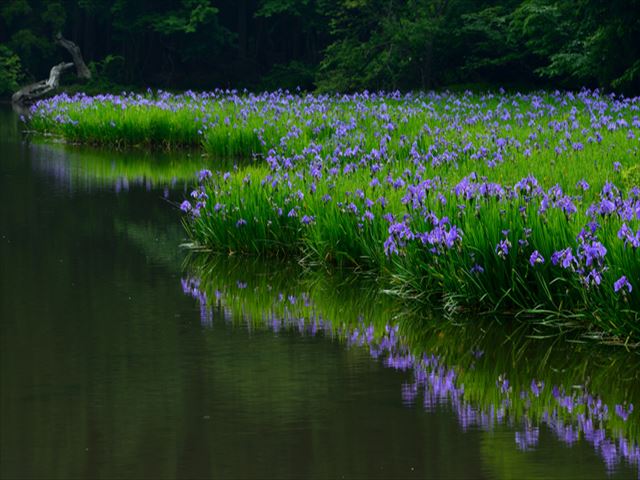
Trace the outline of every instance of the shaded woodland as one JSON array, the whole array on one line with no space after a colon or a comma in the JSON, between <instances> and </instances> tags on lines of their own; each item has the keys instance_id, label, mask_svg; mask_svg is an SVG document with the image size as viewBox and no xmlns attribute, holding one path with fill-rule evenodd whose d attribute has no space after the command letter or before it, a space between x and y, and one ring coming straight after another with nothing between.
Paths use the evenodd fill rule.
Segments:
<instances>
[{"instance_id":1,"label":"shaded woodland","mask_svg":"<svg viewBox=\"0 0 640 480\"><path fill-rule=\"evenodd\" d=\"M82 87L94 91L128 88L211 89L216 87L258 90L282 88L328 91L451 88L564 88L597 87L627 94L640 93L640 0L503 0L499 1L439 0L7 0L0 5L0 94L6 98L22 84L47 77L52 66L69 59L68 53L53 41L58 31L79 45L93 75ZM67 74L66 83L78 82L74 75Z\"/></svg>"}]
</instances>

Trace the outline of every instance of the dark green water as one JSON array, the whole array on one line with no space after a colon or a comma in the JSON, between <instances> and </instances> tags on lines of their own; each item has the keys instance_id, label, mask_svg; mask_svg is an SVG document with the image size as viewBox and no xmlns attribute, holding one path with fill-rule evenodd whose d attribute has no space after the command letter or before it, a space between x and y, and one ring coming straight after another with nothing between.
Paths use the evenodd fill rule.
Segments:
<instances>
[{"instance_id":1,"label":"dark green water","mask_svg":"<svg viewBox=\"0 0 640 480\"><path fill-rule=\"evenodd\" d=\"M8 478L486 478L637 478L638 405L625 422L614 414L614 405L638 401L637 355L576 347L549 349L549 342L508 341L494 329L475 326L421 328L407 320L390 362L390 352L377 354L380 336L397 310L355 281L299 272L295 266L242 260L196 260L183 270L182 233L178 214L169 202L182 200L188 175L203 163L196 155L185 166L173 157L113 154L22 142L16 117L8 110L0 110L0 478ZM586 432L577 415L584 406L561 410L550 391L553 385L564 385L574 402L579 396L576 385L584 385L610 405L608 416ZM399 353L438 355L438 365L425 380L413 367L403 367ZM534 379L546 381L544 396L522 398L519 393ZM359 342L353 329L374 328L378 340ZM502 392L497 380L510 378L513 390ZM583 428L575 439L567 427Z\"/></svg>"}]
</instances>

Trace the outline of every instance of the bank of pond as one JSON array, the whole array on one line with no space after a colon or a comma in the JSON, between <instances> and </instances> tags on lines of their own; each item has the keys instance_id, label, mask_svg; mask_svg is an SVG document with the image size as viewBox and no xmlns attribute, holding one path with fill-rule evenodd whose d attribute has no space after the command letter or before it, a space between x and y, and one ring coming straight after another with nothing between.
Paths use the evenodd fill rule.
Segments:
<instances>
[{"instance_id":1,"label":"bank of pond","mask_svg":"<svg viewBox=\"0 0 640 480\"><path fill-rule=\"evenodd\" d=\"M198 183L181 204L186 231L194 248L236 253L296 258L299 262L324 268L347 267L379 276L382 289L402 298L417 310L438 306L451 317L479 313L517 317L536 326L550 326L557 330L576 330L604 341L633 346L640 342L640 228L639 99L603 94L597 91L516 93L361 93L350 95L318 95L283 92L256 94L221 91L172 95L166 92L94 96L58 96L32 106L27 128L73 142L121 146L194 147L209 155L209 165L198 172ZM217 165L218 158L238 160L233 167Z\"/></svg>"},{"instance_id":2,"label":"bank of pond","mask_svg":"<svg viewBox=\"0 0 640 480\"><path fill-rule=\"evenodd\" d=\"M8 386L35 385L33 398L7 395L8 412L19 412L26 404L32 428L12 450L45 452L33 471L55 466L66 473L83 464L75 447L89 445L87 465L107 464L103 471L172 471L199 463L180 456L198 443L207 468L218 473L280 468L283 454L308 443L303 470L337 473L364 457L369 463L377 444L420 451L380 453L380 465L395 465L427 471L449 463L451 477L469 474L476 464L469 460L479 449L483 471L489 477L535 477L624 478L636 476L640 463L638 408L640 372L636 351L599 344L584 336L623 343L592 318L585 305L599 304L596 315L610 308L617 323L637 313L637 276L628 275L631 288L616 292L608 272L624 258L629 272L638 267L632 240L617 237L623 223L636 233L638 216L623 221L620 211L638 204L634 187L624 186L635 164L632 156L618 170L597 167L618 190L610 197L616 212L595 215L599 225L588 245L576 238L568 269L540 246L574 242L574 237L554 237L555 232L576 232L591 203L604 203L596 176L584 180L600 190L568 188L577 212L566 216L540 178L538 187L517 186L495 197L477 178L477 191L464 200L442 176L436 189L426 189L422 200L440 220L450 212L448 222L419 224L420 209L401 197L415 191L414 175L390 173L397 189L382 176L366 173L381 184L363 187L364 198L345 182L366 178L364 165L313 177L303 169L264 166L264 158L220 159L182 151L169 154L132 149L122 152L33 141L24 145L36 179L20 185L48 185L43 202L53 195L50 216L61 223L42 244L64 245L70 255L45 262L56 269L55 285L47 292L66 316L65 285L79 277L89 289L82 297L99 321L43 315L40 329L20 320L12 324L27 338L38 338L41 354L64 381L50 392L41 385L42 377L7 366ZM538 276L562 272L563 280L549 280L551 290L562 284L566 303L580 289L585 303L569 303L564 310L519 308L507 297L495 308L466 304L464 298L443 295L442 287L456 293L467 285L449 287L469 252L474 254L470 277L479 281L503 281L490 269L512 268L528 279L527 288L537 289ZM308 249L304 242L318 241L323 232L337 232L337 245L370 249L378 260L338 253L326 258ZM600 241L608 251L591 265L604 273L600 284L575 281L586 262L586 248ZM280 201L288 210L284 215L249 217L246 201L253 194ZM275 221L293 245L260 246L259 218ZM508 247L502 255L480 249L498 225L484 223L485 218L512 224L494 240ZM208 242L194 233L206 219L222 231L227 221L230 239ZM185 241L176 207L189 198L183 217L193 248L185 263L177 246ZM72 261L79 251L68 235L100 249L87 249L78 262L98 274L97 281ZM328 445L348 453L345 461L309 454ZM385 214L395 214L414 236L389 230ZM109 309L113 296L96 293L111 290L127 307L116 316ZM6 414L10 432L22 431L23 416ZM416 233L436 235L440 228L446 243L423 243ZM618 295L610 305L587 297L608 290ZM115 241L110 236L119 238L109 258L94 262L94 255ZM14 207L21 221L39 212L26 204ZM51 410L70 412L58 426L47 423ZM280 176L276 186L261 186L257 174ZM5 468L24 471L23 458L15 454ZM315 204L315 221L304 223L302 212ZM535 248L545 259L531 264L527 249ZM432 277L419 279L432 290L425 290L408 275L424 276L423 267ZM461 234L449 249L445 240L452 230ZM366 205L380 191L387 204ZM62 363L53 361L56 349L69 354ZM370 223L356 222L368 209L374 216ZM77 362L78 357L98 351L92 362ZM50 445L74 446L63 456ZM514 236L517 228L532 228L528 236ZM377 473L376 464L352 470ZM414 259L424 263L401 275ZM528 210L512 212L519 198ZM334 197L313 203L317 192ZM69 277L61 277L57 265L66 265ZM19 341L6 351L25 352ZM46 278L32 267L34 282ZM454 435L448 419L465 434ZM398 251L386 251L391 236ZM469 206L447 209L453 201ZM263 442L265 432L279 441ZM12 271L24 268L18 257ZM366 454L349 447L360 443ZM334 200L342 187L345 200ZM36 250L25 247L25 260ZM228 205L223 215L215 203ZM380 165L392 173L391 161ZM35 400L48 408L31 408ZM379 227L380 238L369 232Z\"/></svg>"}]
</instances>

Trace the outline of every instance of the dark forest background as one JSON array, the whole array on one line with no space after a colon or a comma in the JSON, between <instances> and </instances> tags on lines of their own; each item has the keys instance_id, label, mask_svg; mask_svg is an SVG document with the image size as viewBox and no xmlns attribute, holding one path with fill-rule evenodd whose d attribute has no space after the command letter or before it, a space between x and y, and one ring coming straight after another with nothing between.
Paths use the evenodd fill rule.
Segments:
<instances>
[{"instance_id":1,"label":"dark forest background","mask_svg":"<svg viewBox=\"0 0 640 480\"><path fill-rule=\"evenodd\" d=\"M8 95L21 84L47 77L51 66L70 57L52 39L58 31L79 45L95 77L83 88L103 89L156 87L174 89L247 88L253 90L282 88L330 91L394 89L409 90L447 87L565 88L595 87L631 94L640 94L640 0L504 0L500 1L464 0L0 0L0 95ZM67 73L68 83L74 75Z\"/></svg>"}]
</instances>

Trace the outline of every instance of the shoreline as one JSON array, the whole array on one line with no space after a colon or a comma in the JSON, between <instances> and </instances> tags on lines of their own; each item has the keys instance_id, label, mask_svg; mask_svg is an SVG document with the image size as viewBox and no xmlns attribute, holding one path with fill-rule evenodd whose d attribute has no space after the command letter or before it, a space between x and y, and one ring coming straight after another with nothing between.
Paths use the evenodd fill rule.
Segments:
<instances>
[{"instance_id":1,"label":"shoreline","mask_svg":"<svg viewBox=\"0 0 640 480\"><path fill-rule=\"evenodd\" d=\"M263 157L258 163L222 171L202 170L199 185L182 205L188 236L199 247L229 252L292 256L309 263L351 266L384 276L387 288L418 306L437 303L450 314L471 307L487 312L517 312L533 324L577 328L627 344L637 344L640 337L640 264L637 250L640 239L640 171L637 164L640 123L637 116L638 99L602 96L596 92L540 92L533 94L411 93L361 93L348 96L274 93L238 95L220 90L207 93L81 96L62 96L36 104L29 126L42 132L53 132L84 144L88 138L112 144L198 145L212 158Z\"/></svg>"}]
</instances>

